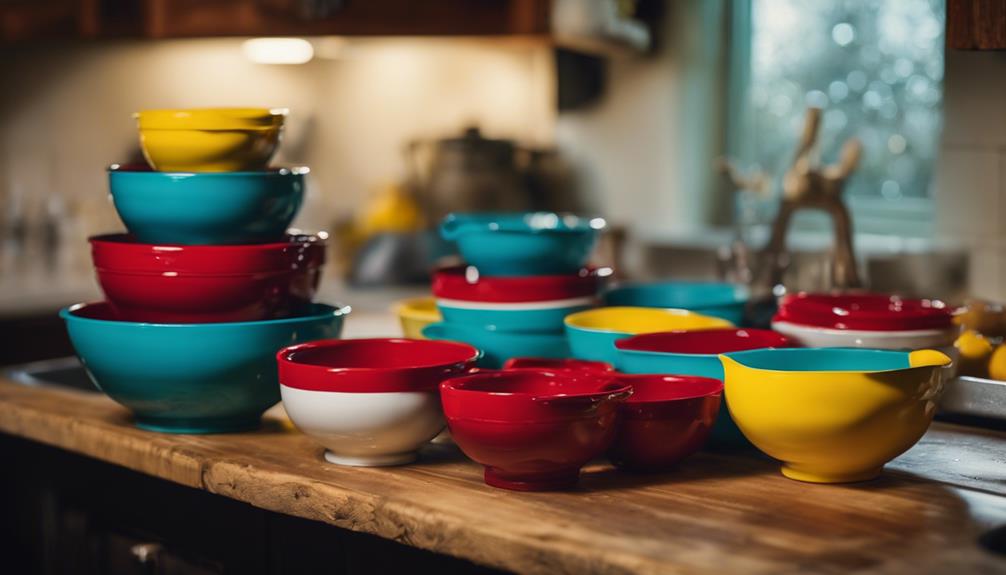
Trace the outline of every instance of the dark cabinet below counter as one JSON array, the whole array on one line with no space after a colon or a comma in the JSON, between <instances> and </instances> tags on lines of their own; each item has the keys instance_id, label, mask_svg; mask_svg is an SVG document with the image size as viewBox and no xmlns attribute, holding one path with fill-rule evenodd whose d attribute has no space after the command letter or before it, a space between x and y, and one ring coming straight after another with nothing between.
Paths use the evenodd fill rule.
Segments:
<instances>
[{"instance_id":1,"label":"dark cabinet below counter","mask_svg":"<svg viewBox=\"0 0 1006 575\"><path fill-rule=\"evenodd\" d=\"M0 478L0 570L5 573L59 575L121 574L126 575L208 575L230 573L249 575L316 573L346 574L435 573L439 575L501 573L458 559L428 552L371 535L353 532L316 522L262 510L240 502L182 486L32 442L0 434L0 458L13 463Z\"/></svg>"}]
</instances>

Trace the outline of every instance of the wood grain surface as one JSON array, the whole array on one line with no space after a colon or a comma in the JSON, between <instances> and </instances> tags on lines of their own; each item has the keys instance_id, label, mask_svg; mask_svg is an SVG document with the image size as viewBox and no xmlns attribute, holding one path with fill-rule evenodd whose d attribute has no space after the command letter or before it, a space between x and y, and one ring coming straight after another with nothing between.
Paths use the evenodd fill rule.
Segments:
<instances>
[{"instance_id":1,"label":"wood grain surface","mask_svg":"<svg viewBox=\"0 0 1006 575\"><path fill-rule=\"evenodd\" d=\"M0 379L0 432L30 439L271 510L373 534L410 545L521 573L621 574L626 573L1006 573L1006 556L990 554L975 543L981 532L1006 519L1006 434L936 424L920 444L890 465L881 479L857 485L833 486L803 484L782 478L774 462L757 455L700 454L688 460L677 471L656 475L626 475L601 462L586 468L579 488L564 493L515 493L484 486L479 467L450 445L429 445L418 464L384 469L346 468L324 463L320 446L294 430L282 416L269 415L262 430L243 434L197 436L156 434L135 429L126 411L100 394L22 386Z\"/></svg>"}]
</instances>

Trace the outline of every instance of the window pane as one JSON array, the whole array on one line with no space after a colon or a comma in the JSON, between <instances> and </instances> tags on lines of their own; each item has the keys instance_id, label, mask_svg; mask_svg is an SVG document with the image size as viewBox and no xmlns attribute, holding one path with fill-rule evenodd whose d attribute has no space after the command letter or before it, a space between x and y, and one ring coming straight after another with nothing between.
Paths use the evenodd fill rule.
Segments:
<instances>
[{"instance_id":1,"label":"window pane","mask_svg":"<svg viewBox=\"0 0 1006 575\"><path fill-rule=\"evenodd\" d=\"M734 134L734 151L747 161L756 163L778 179L789 166L807 105L825 109L819 140L824 161L833 162L843 141L855 135L865 145L861 163L845 192L853 206L876 203L892 208L914 204L913 209L900 210L918 217L918 201L928 200L940 129L943 69L944 0L850 0L830 2L809 2L805 0L752 0L750 16L750 55L747 87L738 91L746 100L740 105L742 122Z\"/></svg>"}]
</instances>

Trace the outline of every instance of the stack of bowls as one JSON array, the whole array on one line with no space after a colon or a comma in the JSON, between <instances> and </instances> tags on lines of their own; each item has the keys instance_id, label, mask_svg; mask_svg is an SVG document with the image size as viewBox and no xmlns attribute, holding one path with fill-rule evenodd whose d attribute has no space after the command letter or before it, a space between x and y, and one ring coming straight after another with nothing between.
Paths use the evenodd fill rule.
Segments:
<instances>
[{"instance_id":1,"label":"stack of bowls","mask_svg":"<svg viewBox=\"0 0 1006 575\"><path fill-rule=\"evenodd\" d=\"M570 354L563 330L563 320L569 314L596 306L604 279L612 272L606 268L587 268L586 264L598 233L606 225L600 218L588 219L566 214L536 212L519 214L450 214L441 224L441 233L444 239L455 242L467 265L438 271L434 276L433 293L444 321L424 327L422 334L431 339L463 341L484 351L479 366L497 368L516 355L559 359Z\"/></svg>"},{"instance_id":2,"label":"stack of bowls","mask_svg":"<svg viewBox=\"0 0 1006 575\"><path fill-rule=\"evenodd\" d=\"M325 258L325 234L286 232L303 201L305 168L267 168L276 149L285 112L265 109L153 110L137 114L141 146L150 166L111 166L108 174L113 204L130 233L93 236L90 241L98 281L107 301L72 306L60 312L78 354L96 386L133 412L138 427L165 432L198 433L235 431L257 427L263 412L280 400L275 353L284 346L317 339L338 337L348 308L313 303Z\"/></svg>"},{"instance_id":3,"label":"stack of bowls","mask_svg":"<svg viewBox=\"0 0 1006 575\"><path fill-rule=\"evenodd\" d=\"M606 292L603 297L604 306L629 306L684 309L708 316L717 317L728 321L736 325L744 325L745 309L750 297L749 289L745 286L737 284L720 282L682 281L620 285Z\"/></svg>"},{"instance_id":4,"label":"stack of bowls","mask_svg":"<svg viewBox=\"0 0 1006 575\"><path fill-rule=\"evenodd\" d=\"M955 309L940 300L909 299L883 294L821 294L799 293L785 296L780 300L778 312L772 321L772 328L806 347L860 347L882 349L920 349L933 347L950 349L960 329L954 322Z\"/></svg>"}]
</instances>

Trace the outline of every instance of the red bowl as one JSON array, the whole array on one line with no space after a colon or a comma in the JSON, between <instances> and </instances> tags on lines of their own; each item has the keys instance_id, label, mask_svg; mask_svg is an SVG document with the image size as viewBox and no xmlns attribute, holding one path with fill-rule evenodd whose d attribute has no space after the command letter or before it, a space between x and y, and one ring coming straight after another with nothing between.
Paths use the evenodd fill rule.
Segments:
<instances>
[{"instance_id":1,"label":"red bowl","mask_svg":"<svg viewBox=\"0 0 1006 575\"><path fill-rule=\"evenodd\" d=\"M885 294L821 294L799 293L784 296L779 303L779 310L772 322L783 322L824 328L874 331L901 331L951 328L956 310L940 300L918 299L907 299Z\"/></svg>"},{"instance_id":2,"label":"red bowl","mask_svg":"<svg viewBox=\"0 0 1006 575\"><path fill-rule=\"evenodd\" d=\"M578 479L580 468L591 459L605 452L615 437L618 403L631 394L629 385L615 382L610 375L598 374L588 378L582 375L520 369L509 371L486 372L448 380L441 384L441 400L453 440L468 457L485 466L484 478L487 485L507 489L529 491L561 489L574 485Z\"/></svg>"},{"instance_id":3,"label":"red bowl","mask_svg":"<svg viewBox=\"0 0 1006 575\"><path fill-rule=\"evenodd\" d=\"M532 369L556 372L578 372L609 373L614 371L614 367L606 362L566 358L515 357L507 360L503 365L503 370L524 369Z\"/></svg>"},{"instance_id":4,"label":"red bowl","mask_svg":"<svg viewBox=\"0 0 1006 575\"><path fill-rule=\"evenodd\" d=\"M600 291L606 278L611 274L611 268L585 268L576 274L508 277L496 276L480 276L474 267L458 266L439 270L434 273L432 288L433 295L439 299L480 302L512 303L549 301L590 297L596 297Z\"/></svg>"},{"instance_id":5,"label":"red bowl","mask_svg":"<svg viewBox=\"0 0 1006 575\"><path fill-rule=\"evenodd\" d=\"M720 380L693 376L653 375L619 375L615 382L630 385L633 390L632 396L618 406L620 421L617 437L608 452L609 459L617 466L636 471L660 471L668 469L701 448L708 438L720 408L724 385Z\"/></svg>"},{"instance_id":6,"label":"red bowl","mask_svg":"<svg viewBox=\"0 0 1006 575\"><path fill-rule=\"evenodd\" d=\"M325 256L325 235L290 235L285 242L241 245L197 246L139 244L125 234L90 237L97 279L110 305L123 320L164 323L203 323L253 321L285 317L306 307L312 300L319 284Z\"/></svg>"},{"instance_id":7,"label":"red bowl","mask_svg":"<svg viewBox=\"0 0 1006 575\"><path fill-rule=\"evenodd\" d=\"M467 344L444 341L391 338L372 338L368 339L335 339L314 341L285 348L277 353L280 381L286 386L304 390L352 393L374 393L416 391L435 391L445 379L462 375L472 368L481 354L477 349Z\"/></svg>"},{"instance_id":8,"label":"red bowl","mask_svg":"<svg viewBox=\"0 0 1006 575\"><path fill-rule=\"evenodd\" d=\"M660 332L637 335L616 341L615 346L621 350L684 354L717 354L765 348L792 347L793 343L781 334L771 330L740 328L718 328L714 329L686 332L682 331L672 332Z\"/></svg>"}]
</instances>

